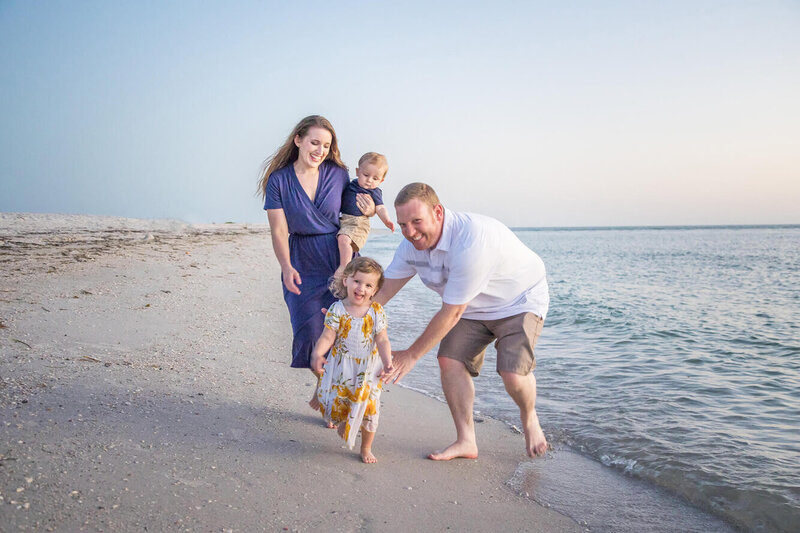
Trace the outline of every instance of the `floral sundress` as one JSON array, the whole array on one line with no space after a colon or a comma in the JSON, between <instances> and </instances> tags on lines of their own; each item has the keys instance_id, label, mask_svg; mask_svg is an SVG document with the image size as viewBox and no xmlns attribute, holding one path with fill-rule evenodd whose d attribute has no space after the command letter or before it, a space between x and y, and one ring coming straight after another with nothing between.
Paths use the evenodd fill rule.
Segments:
<instances>
[{"instance_id":1,"label":"floral sundress","mask_svg":"<svg viewBox=\"0 0 800 533\"><path fill-rule=\"evenodd\" d=\"M386 316L380 303L373 302L364 317L356 318L349 314L341 301L337 301L329 308L323 325L336 333L336 339L327 358L318 392L321 413L325 419L337 425L345 423L344 439L352 450L361 424L367 431L374 432L378 426L380 394L382 387L379 377L383 368L375 340L377 334L387 327Z\"/></svg>"}]
</instances>

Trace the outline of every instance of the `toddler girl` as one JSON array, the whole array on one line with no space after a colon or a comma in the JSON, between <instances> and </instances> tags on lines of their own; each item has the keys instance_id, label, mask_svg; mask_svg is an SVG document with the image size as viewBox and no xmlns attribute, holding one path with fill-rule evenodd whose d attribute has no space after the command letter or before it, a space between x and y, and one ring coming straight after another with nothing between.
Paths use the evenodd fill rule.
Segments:
<instances>
[{"instance_id":1,"label":"toddler girl","mask_svg":"<svg viewBox=\"0 0 800 533\"><path fill-rule=\"evenodd\" d=\"M319 410L328 422L337 425L339 434L352 450L360 427L362 431L361 446L361 460L366 463L378 462L370 450L378 424L380 395L382 387L381 379L393 370L390 345L386 329L387 321L382 306L371 299L381 287L384 280L382 267L374 260L367 257L358 257L349 262L340 276L335 276L331 284L331 291L339 300L328 309L325 319L325 327L312 352L311 369L321 377L318 392Z\"/></svg>"}]
</instances>

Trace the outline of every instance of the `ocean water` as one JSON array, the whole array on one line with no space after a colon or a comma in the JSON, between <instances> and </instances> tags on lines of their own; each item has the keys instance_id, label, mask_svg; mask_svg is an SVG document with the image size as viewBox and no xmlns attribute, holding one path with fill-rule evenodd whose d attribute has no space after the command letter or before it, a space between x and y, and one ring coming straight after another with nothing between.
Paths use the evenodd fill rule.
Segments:
<instances>
[{"instance_id":1,"label":"ocean water","mask_svg":"<svg viewBox=\"0 0 800 533\"><path fill-rule=\"evenodd\" d=\"M537 350L538 414L546 434L555 447L554 459L523 462L511 483L541 502L564 510L593 530L626 531L724 530L729 527L751 531L800 531L800 226L769 227L695 227L514 230L521 240L545 260L552 303ZM402 350L415 338L441 303L437 296L414 279L388 305L392 346ZM476 412L518 425L518 412L494 370L494 351L490 346L485 367L476 381ZM441 390L435 356L429 353L406 378L403 384L440 398ZM363 252L388 266L401 235L373 234ZM620 505L620 493L641 499L636 505ZM640 517L625 514L635 507Z\"/></svg>"}]
</instances>

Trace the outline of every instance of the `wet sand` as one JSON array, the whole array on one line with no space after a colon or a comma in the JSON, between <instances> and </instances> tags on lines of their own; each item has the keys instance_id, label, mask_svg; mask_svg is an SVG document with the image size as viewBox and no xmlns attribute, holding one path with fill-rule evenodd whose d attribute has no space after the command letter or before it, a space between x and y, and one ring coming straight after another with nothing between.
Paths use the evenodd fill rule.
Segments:
<instances>
[{"instance_id":1,"label":"wet sand","mask_svg":"<svg viewBox=\"0 0 800 533\"><path fill-rule=\"evenodd\" d=\"M392 531L425 530L584 531L579 523L520 494L514 476L531 461L524 454L524 438L503 423L486 418L479 428L480 459L438 463L424 459L428 452L453 441L452 423L445 404L398 386L388 387L382 398L381 424L373 448L379 463L365 466L306 404L314 382L310 373L289 368L290 326L280 290L278 265L271 250L266 225L188 225L172 221L148 221L102 217L0 213L0 523L3 531Z\"/></svg>"}]
</instances>

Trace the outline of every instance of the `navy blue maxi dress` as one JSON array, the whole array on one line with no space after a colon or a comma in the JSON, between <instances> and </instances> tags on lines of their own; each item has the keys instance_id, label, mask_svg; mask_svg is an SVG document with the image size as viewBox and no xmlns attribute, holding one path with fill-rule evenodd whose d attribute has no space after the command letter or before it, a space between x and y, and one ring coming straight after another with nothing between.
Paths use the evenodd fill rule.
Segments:
<instances>
[{"instance_id":1,"label":"navy blue maxi dress","mask_svg":"<svg viewBox=\"0 0 800 533\"><path fill-rule=\"evenodd\" d=\"M302 282L299 295L291 293L283 286L284 299L288 307L294 336L292 348L292 368L310 368L310 358L313 347L323 330L324 317L320 308L327 308L336 300L328 289L329 280L338 266L339 256L336 235L339 229L339 216L342 194L350 179L346 170L329 161L324 161L319 168L319 177L315 199L313 203L303 189L297 178L292 164L273 172L267 183L264 209L283 209L288 224L290 260L292 265L298 272Z\"/></svg>"}]
</instances>

